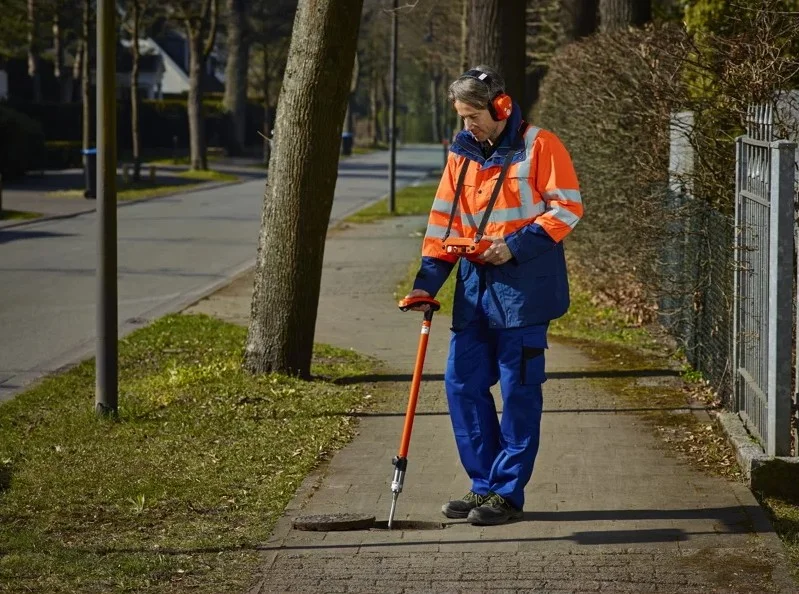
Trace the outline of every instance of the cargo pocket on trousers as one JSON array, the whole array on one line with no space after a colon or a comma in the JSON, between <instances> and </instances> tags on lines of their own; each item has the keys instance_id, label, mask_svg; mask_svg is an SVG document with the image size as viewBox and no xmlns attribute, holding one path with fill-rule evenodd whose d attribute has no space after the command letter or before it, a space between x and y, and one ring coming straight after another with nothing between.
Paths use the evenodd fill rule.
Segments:
<instances>
[{"instance_id":1,"label":"cargo pocket on trousers","mask_svg":"<svg viewBox=\"0 0 799 594\"><path fill-rule=\"evenodd\" d=\"M546 338L536 334L523 337L522 346L521 368L520 377L522 385L536 385L546 382L545 363Z\"/></svg>"}]
</instances>

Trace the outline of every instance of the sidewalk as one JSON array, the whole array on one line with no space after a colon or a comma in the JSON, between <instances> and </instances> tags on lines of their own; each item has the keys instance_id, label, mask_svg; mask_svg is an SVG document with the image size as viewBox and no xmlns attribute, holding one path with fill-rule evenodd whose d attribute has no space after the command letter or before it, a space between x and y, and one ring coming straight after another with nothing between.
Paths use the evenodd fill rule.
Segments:
<instances>
[{"instance_id":1,"label":"sidewalk","mask_svg":"<svg viewBox=\"0 0 799 594\"><path fill-rule=\"evenodd\" d=\"M470 485L459 464L448 418L442 378L449 335L449 320L443 315L433 320L418 415L415 421L404 490L399 499L396 520L443 522L443 529L394 531L308 532L292 530L291 520L298 515L352 512L370 513L385 521L390 507L391 461L399 442L421 319L417 314L403 314L396 309L395 285L418 254L424 218L413 217L335 231L327 243L316 339L378 357L399 375L375 379L396 388L389 410L361 417L358 436L321 469L305 480L263 549L263 570L250 594L285 592L675 592L796 592L781 545L756 501L744 485L707 476L673 457L636 416L615 410L621 403L580 376L584 370L601 371L586 355L571 347L554 342L547 354L549 380L546 385L541 448L533 478L528 487L524 521L481 529L440 515L441 503L466 493ZM252 276L247 274L219 293L189 309L244 323L248 320Z\"/></svg>"}]
</instances>

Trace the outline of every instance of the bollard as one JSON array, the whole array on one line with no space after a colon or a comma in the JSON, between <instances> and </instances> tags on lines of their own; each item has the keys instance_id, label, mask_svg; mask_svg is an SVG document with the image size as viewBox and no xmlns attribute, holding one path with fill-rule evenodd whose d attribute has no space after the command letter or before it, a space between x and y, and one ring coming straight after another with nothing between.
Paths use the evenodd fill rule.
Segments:
<instances>
[{"instance_id":1,"label":"bollard","mask_svg":"<svg viewBox=\"0 0 799 594\"><path fill-rule=\"evenodd\" d=\"M123 167L122 175L123 177L123 183L125 186L129 185L130 179L130 170L129 165L125 164Z\"/></svg>"},{"instance_id":2,"label":"bollard","mask_svg":"<svg viewBox=\"0 0 799 594\"><path fill-rule=\"evenodd\" d=\"M156 166L152 164L149 167L149 176L150 182L155 183L156 179Z\"/></svg>"}]
</instances>

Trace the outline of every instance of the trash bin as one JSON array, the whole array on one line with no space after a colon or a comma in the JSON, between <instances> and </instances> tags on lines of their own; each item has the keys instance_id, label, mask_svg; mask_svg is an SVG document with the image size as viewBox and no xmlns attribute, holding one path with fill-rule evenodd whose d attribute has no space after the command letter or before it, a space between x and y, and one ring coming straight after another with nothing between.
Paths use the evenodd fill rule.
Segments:
<instances>
[{"instance_id":1,"label":"trash bin","mask_svg":"<svg viewBox=\"0 0 799 594\"><path fill-rule=\"evenodd\" d=\"M84 157L83 162L85 184L84 197L92 199L96 198L96 169L97 149L95 148L81 150Z\"/></svg>"},{"instance_id":2,"label":"trash bin","mask_svg":"<svg viewBox=\"0 0 799 594\"><path fill-rule=\"evenodd\" d=\"M342 155L351 155L352 153L354 138L353 134L349 132L344 132L342 135Z\"/></svg>"}]
</instances>

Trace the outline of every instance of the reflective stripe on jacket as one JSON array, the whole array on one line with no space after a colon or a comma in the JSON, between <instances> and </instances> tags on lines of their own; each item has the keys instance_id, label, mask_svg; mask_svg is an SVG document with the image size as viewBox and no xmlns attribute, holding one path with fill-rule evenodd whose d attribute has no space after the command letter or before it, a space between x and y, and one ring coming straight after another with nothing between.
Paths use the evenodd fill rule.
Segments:
<instances>
[{"instance_id":1,"label":"reflective stripe on jacket","mask_svg":"<svg viewBox=\"0 0 799 594\"><path fill-rule=\"evenodd\" d=\"M462 130L453 145L433 203L423 244L423 263L413 288L422 288L435 295L458 258L444 251L442 240L449 220L459 172L468 159L469 165L450 234L455 237L474 237L509 149L516 151L486 228L485 236L504 236L514 258L501 266L475 264L464 259L460 262L452 325L456 329L466 326L479 304L487 312L490 325L497 327L514 327L543 323L560 316L569 308L568 285L562 241L581 219L583 207L577 179L569 153L554 133L529 125L524 133L524 141L511 148L521 123L520 110L516 104L507 125L508 132L489 160L484 158L478 144L468 132Z\"/></svg>"}]
</instances>

